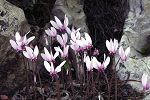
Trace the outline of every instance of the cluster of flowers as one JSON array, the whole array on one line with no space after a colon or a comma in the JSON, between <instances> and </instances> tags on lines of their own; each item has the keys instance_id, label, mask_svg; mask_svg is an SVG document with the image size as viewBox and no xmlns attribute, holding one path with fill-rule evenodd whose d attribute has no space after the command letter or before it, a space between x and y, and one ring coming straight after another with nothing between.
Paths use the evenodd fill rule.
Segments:
<instances>
[{"instance_id":1,"label":"cluster of flowers","mask_svg":"<svg viewBox=\"0 0 150 100\"><path fill-rule=\"evenodd\" d=\"M68 57L68 52L69 48L71 48L76 52L84 53L91 48L92 48L92 42L91 38L88 33L85 33L81 34L80 32L80 28L76 29L72 28L71 30L68 26L68 23L69 25L68 19L65 14L64 22L62 23L55 15L55 21L50 21L50 22L52 26L50 29L45 30L45 33L52 38L56 39L59 43L60 43L61 47L54 47L55 51L55 54L53 54L51 50L50 53L46 47L44 47L44 53L41 53L41 55L44 60L44 65L46 69L50 74L52 76L57 76L57 73L61 72L61 68L63 67L66 62L66 60L62 61L62 63L58 66L55 69L54 65L56 57L60 56L65 59L66 58ZM33 50L29 45L29 43L36 37L34 36L33 36L27 39L27 36L26 36L28 33L23 36L23 37L17 32L16 31L15 38L17 40L10 40L10 43L13 48L18 52L21 51L25 57L31 60L31 61L35 61L36 60L39 53L39 50L37 46L33 47L35 48ZM98 61L96 57L94 56L91 57L87 55L84 55L84 61L86 65L87 71L92 71L93 69L94 68L101 72L102 71L103 71L106 69L110 62L110 56L106 57L105 53L104 56L104 61L102 62ZM110 39L110 41L108 40L106 40L106 46L109 51L111 55L115 55L118 49L118 42L115 38L114 40ZM130 52L130 47L128 47L125 51L121 45L119 48L119 54L122 61L126 61ZM142 79L142 83L144 87L144 89L148 89L149 87L147 83L147 75L145 74L143 74ZM61 33L63 34L58 34Z\"/></svg>"}]
</instances>

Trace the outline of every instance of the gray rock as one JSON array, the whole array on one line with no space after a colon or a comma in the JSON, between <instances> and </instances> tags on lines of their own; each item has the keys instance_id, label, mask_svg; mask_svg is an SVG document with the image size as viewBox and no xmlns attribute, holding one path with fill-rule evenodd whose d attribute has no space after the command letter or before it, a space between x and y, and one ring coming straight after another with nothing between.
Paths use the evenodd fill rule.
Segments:
<instances>
[{"instance_id":1,"label":"gray rock","mask_svg":"<svg viewBox=\"0 0 150 100\"><path fill-rule=\"evenodd\" d=\"M0 86L0 93L1 93L5 94L9 96L9 95L13 95L14 91L19 88L23 88L21 87L25 85L26 76L25 75L25 67L24 62L21 56L14 51L16 50L13 50L9 42L10 38L12 38L17 31L19 31L22 33L27 33L25 32L29 31L29 27L24 16L24 14L22 10L13 5L9 3L5 0L0 0L0 81L1 79Z\"/></svg>"},{"instance_id":2,"label":"gray rock","mask_svg":"<svg viewBox=\"0 0 150 100\"><path fill-rule=\"evenodd\" d=\"M126 20L126 21L124 29L124 34L121 40L120 46L121 45L125 48L126 48L130 45L131 49L130 57L127 62L123 63L119 62L120 71L118 72L118 76L119 76L121 80L126 80L129 73L130 75L129 79L134 80L141 81L141 76L142 78L143 73L148 73L146 74L150 75L150 56L149 58L150 52L150 38L149 40L150 34L150 27L149 29L150 23L150 4L150 0L130 0L130 11L127 19ZM133 88L140 92L141 92L143 88L141 82L137 82L133 81L128 83L131 84ZM150 99L146 99L150 96L145 96L147 97L143 100L148 100Z\"/></svg>"},{"instance_id":3,"label":"gray rock","mask_svg":"<svg viewBox=\"0 0 150 100\"><path fill-rule=\"evenodd\" d=\"M19 8L11 4L4 0L0 0L0 34L3 35L7 36L8 38L11 34L12 36L16 31L20 30L20 26L23 24L21 23L25 21L25 17L23 11Z\"/></svg>"}]
</instances>

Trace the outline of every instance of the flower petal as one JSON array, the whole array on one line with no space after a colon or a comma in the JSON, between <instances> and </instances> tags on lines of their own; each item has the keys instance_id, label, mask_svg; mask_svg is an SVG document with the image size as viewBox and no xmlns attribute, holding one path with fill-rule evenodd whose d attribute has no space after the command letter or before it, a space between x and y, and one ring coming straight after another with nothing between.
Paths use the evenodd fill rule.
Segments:
<instances>
[{"instance_id":1,"label":"flower petal","mask_svg":"<svg viewBox=\"0 0 150 100\"><path fill-rule=\"evenodd\" d=\"M119 49L119 54L122 60L126 59L125 58L125 53L122 46L120 46Z\"/></svg>"},{"instance_id":2,"label":"flower petal","mask_svg":"<svg viewBox=\"0 0 150 100\"><path fill-rule=\"evenodd\" d=\"M64 45L62 37L59 35L57 35L57 40L61 45L62 47Z\"/></svg>"},{"instance_id":3,"label":"flower petal","mask_svg":"<svg viewBox=\"0 0 150 100\"><path fill-rule=\"evenodd\" d=\"M109 41L107 39L106 42L106 46L109 52L111 50L111 46Z\"/></svg>"},{"instance_id":4,"label":"flower petal","mask_svg":"<svg viewBox=\"0 0 150 100\"><path fill-rule=\"evenodd\" d=\"M44 51L46 56L49 57L51 56L49 52L46 47L44 47Z\"/></svg>"},{"instance_id":5,"label":"flower petal","mask_svg":"<svg viewBox=\"0 0 150 100\"><path fill-rule=\"evenodd\" d=\"M45 54L41 53L41 57L45 60L48 61L49 60Z\"/></svg>"},{"instance_id":6,"label":"flower petal","mask_svg":"<svg viewBox=\"0 0 150 100\"><path fill-rule=\"evenodd\" d=\"M12 47L16 50L18 50L18 46L14 40L10 40L10 43Z\"/></svg>"},{"instance_id":7,"label":"flower petal","mask_svg":"<svg viewBox=\"0 0 150 100\"><path fill-rule=\"evenodd\" d=\"M65 61L63 61L60 65L56 67L55 72L57 72L57 73L61 71L61 67L65 65L64 64L67 62Z\"/></svg>"},{"instance_id":8,"label":"flower petal","mask_svg":"<svg viewBox=\"0 0 150 100\"><path fill-rule=\"evenodd\" d=\"M87 33L85 33L85 38L87 42L88 40L88 43L92 44L92 41L90 35Z\"/></svg>"},{"instance_id":9,"label":"flower petal","mask_svg":"<svg viewBox=\"0 0 150 100\"><path fill-rule=\"evenodd\" d=\"M130 52L130 47L128 47L125 51L125 55L128 56Z\"/></svg>"},{"instance_id":10,"label":"flower petal","mask_svg":"<svg viewBox=\"0 0 150 100\"><path fill-rule=\"evenodd\" d=\"M57 22L51 21L50 20L51 25L57 29L59 29L59 26L55 23Z\"/></svg>"},{"instance_id":11,"label":"flower petal","mask_svg":"<svg viewBox=\"0 0 150 100\"><path fill-rule=\"evenodd\" d=\"M56 23L60 29L61 27L62 29L63 25L59 19L55 16L54 16Z\"/></svg>"},{"instance_id":12,"label":"flower petal","mask_svg":"<svg viewBox=\"0 0 150 100\"><path fill-rule=\"evenodd\" d=\"M37 46L35 46L34 50L34 54L36 58L37 57L39 53L39 50Z\"/></svg>"},{"instance_id":13,"label":"flower petal","mask_svg":"<svg viewBox=\"0 0 150 100\"><path fill-rule=\"evenodd\" d=\"M50 64L46 61L44 61L44 65L47 71L50 72L51 71Z\"/></svg>"},{"instance_id":14,"label":"flower petal","mask_svg":"<svg viewBox=\"0 0 150 100\"><path fill-rule=\"evenodd\" d=\"M141 79L143 87L146 87L148 81L147 76L148 78L148 75L144 73L142 76L142 81Z\"/></svg>"},{"instance_id":15,"label":"flower petal","mask_svg":"<svg viewBox=\"0 0 150 100\"><path fill-rule=\"evenodd\" d=\"M33 56L33 50L29 47L25 46L27 47L25 47L27 52L31 59Z\"/></svg>"},{"instance_id":16,"label":"flower petal","mask_svg":"<svg viewBox=\"0 0 150 100\"><path fill-rule=\"evenodd\" d=\"M68 18L65 14L64 25L65 29L68 25L69 23Z\"/></svg>"},{"instance_id":17,"label":"flower petal","mask_svg":"<svg viewBox=\"0 0 150 100\"><path fill-rule=\"evenodd\" d=\"M20 36L19 32L16 32L15 36L16 40L16 41L20 41L22 37Z\"/></svg>"},{"instance_id":18,"label":"flower petal","mask_svg":"<svg viewBox=\"0 0 150 100\"><path fill-rule=\"evenodd\" d=\"M107 57L105 61L104 62L104 69L106 69L110 62L110 57Z\"/></svg>"},{"instance_id":19,"label":"flower petal","mask_svg":"<svg viewBox=\"0 0 150 100\"><path fill-rule=\"evenodd\" d=\"M54 54L54 60L59 54L59 52L55 51L57 52Z\"/></svg>"},{"instance_id":20,"label":"flower petal","mask_svg":"<svg viewBox=\"0 0 150 100\"><path fill-rule=\"evenodd\" d=\"M23 54L26 58L31 59L30 55L25 51L23 51Z\"/></svg>"}]
</instances>

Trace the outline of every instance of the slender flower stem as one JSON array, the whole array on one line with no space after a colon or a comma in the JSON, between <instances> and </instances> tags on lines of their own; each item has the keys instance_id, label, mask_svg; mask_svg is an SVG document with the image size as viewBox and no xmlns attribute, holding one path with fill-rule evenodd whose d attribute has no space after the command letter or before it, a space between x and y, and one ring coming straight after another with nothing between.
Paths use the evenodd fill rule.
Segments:
<instances>
[{"instance_id":1,"label":"slender flower stem","mask_svg":"<svg viewBox=\"0 0 150 100\"><path fill-rule=\"evenodd\" d=\"M36 91L36 82L34 80L33 83L34 87L33 85L34 91L34 100L38 99L37 98ZM36 68L35 63L32 63L33 71L33 76L34 74L33 79L35 75L36 77L36 72L35 74L36 70L35 72Z\"/></svg>"},{"instance_id":2,"label":"slender flower stem","mask_svg":"<svg viewBox=\"0 0 150 100\"><path fill-rule=\"evenodd\" d=\"M115 100L117 100L117 90L118 92L117 86L118 82L117 84L117 75L116 68L120 60L120 58L119 58L115 66L114 65L115 77ZM114 60L115 62L115 57Z\"/></svg>"},{"instance_id":3,"label":"slender flower stem","mask_svg":"<svg viewBox=\"0 0 150 100\"><path fill-rule=\"evenodd\" d=\"M105 79L107 83L108 93L108 100L110 100L110 93L111 91L109 83L107 76L104 71L102 71L104 75Z\"/></svg>"},{"instance_id":4,"label":"slender flower stem","mask_svg":"<svg viewBox=\"0 0 150 100\"><path fill-rule=\"evenodd\" d=\"M74 93L75 95L74 91L73 84L72 76L71 67L69 65L69 77L71 84L71 88L73 95L73 99L74 97Z\"/></svg>"},{"instance_id":5,"label":"slender flower stem","mask_svg":"<svg viewBox=\"0 0 150 100\"><path fill-rule=\"evenodd\" d=\"M56 81L56 85L57 93L57 100L61 100L60 93L59 80L57 75L55 76L54 77Z\"/></svg>"},{"instance_id":6,"label":"slender flower stem","mask_svg":"<svg viewBox=\"0 0 150 100\"><path fill-rule=\"evenodd\" d=\"M86 79L87 84L86 95L85 100L86 100L87 96L88 98L89 92L89 83L90 85L89 80L89 75L87 70L86 74L87 78L86 77L87 81Z\"/></svg>"},{"instance_id":7,"label":"slender flower stem","mask_svg":"<svg viewBox=\"0 0 150 100\"><path fill-rule=\"evenodd\" d=\"M38 76L41 89L42 89L42 84L40 74L38 70L37 72ZM42 99L44 100L44 96L42 94Z\"/></svg>"},{"instance_id":8,"label":"slender flower stem","mask_svg":"<svg viewBox=\"0 0 150 100\"><path fill-rule=\"evenodd\" d=\"M93 71L90 71L90 75L91 83L91 89L93 90L91 90L93 94L94 85L93 78Z\"/></svg>"},{"instance_id":9,"label":"slender flower stem","mask_svg":"<svg viewBox=\"0 0 150 100\"><path fill-rule=\"evenodd\" d=\"M27 90L26 88L27 92L27 96L29 97L29 84L28 71L28 62L25 61L24 56L23 59L25 67L25 71L26 79L27 83L26 81ZM22 56L23 56L23 55L22 54Z\"/></svg>"}]
</instances>

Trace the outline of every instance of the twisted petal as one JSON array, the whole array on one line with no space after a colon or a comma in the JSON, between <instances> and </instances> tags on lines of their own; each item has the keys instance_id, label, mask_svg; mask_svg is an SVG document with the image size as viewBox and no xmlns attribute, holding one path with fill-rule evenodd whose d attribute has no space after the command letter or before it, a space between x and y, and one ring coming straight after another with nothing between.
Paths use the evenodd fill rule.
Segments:
<instances>
[{"instance_id":1,"label":"twisted petal","mask_svg":"<svg viewBox=\"0 0 150 100\"><path fill-rule=\"evenodd\" d=\"M57 72L57 73L61 71L61 67L65 65L64 64L67 62L65 61L63 61L60 65L56 67L55 72Z\"/></svg>"},{"instance_id":2,"label":"twisted petal","mask_svg":"<svg viewBox=\"0 0 150 100\"><path fill-rule=\"evenodd\" d=\"M69 22L67 16L65 14L64 25L65 29L67 27Z\"/></svg>"}]
</instances>

